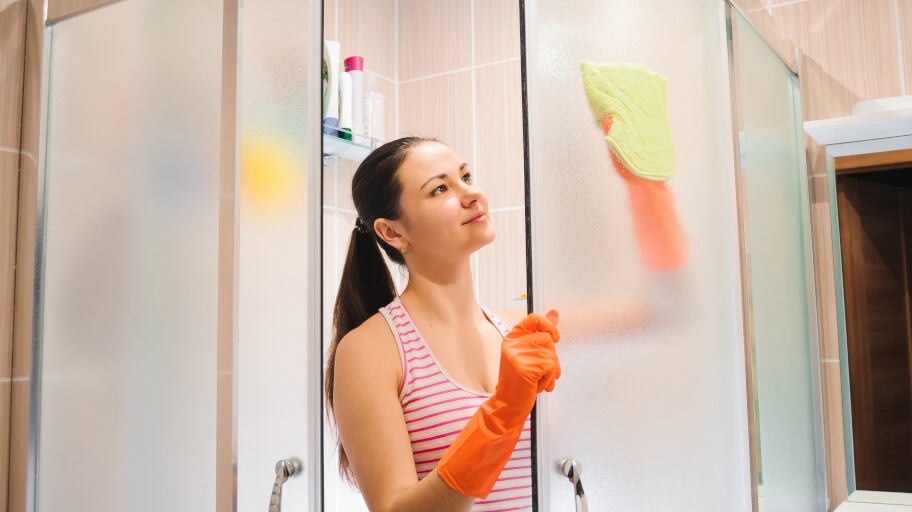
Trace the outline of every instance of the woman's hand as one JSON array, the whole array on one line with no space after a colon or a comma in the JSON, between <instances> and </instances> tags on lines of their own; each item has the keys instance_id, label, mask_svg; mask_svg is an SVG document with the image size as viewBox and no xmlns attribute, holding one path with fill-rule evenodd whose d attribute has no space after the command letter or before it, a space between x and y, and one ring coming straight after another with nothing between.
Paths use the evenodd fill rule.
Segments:
<instances>
[{"instance_id":1,"label":"woman's hand","mask_svg":"<svg viewBox=\"0 0 912 512\"><path fill-rule=\"evenodd\" d=\"M503 339L498 383L492 396L482 404L453 442L438 463L437 474L452 489L462 494L483 499L490 493L513 452L539 391L552 391L556 379L560 376L560 367L554 345L560 339L556 326L558 315L553 309L545 316L530 313Z\"/></svg>"},{"instance_id":2,"label":"woman's hand","mask_svg":"<svg viewBox=\"0 0 912 512\"><path fill-rule=\"evenodd\" d=\"M551 310L544 316L532 312L515 326L502 342L499 379L494 395L511 409L516 409L516 421L524 421L534 405L536 394L545 391L553 391L556 380L560 377L561 369L555 347L560 338L557 328L559 317L557 311Z\"/></svg>"}]
</instances>

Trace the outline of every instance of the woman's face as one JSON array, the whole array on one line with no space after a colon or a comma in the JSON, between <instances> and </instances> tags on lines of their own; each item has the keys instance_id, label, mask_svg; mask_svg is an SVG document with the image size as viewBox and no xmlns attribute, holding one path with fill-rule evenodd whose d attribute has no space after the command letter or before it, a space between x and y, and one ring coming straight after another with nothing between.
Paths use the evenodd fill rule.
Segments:
<instances>
[{"instance_id":1,"label":"woman's face","mask_svg":"<svg viewBox=\"0 0 912 512\"><path fill-rule=\"evenodd\" d=\"M493 241L495 234L489 218L487 197L474 182L471 170L447 145L434 142L426 142L412 148L396 174L403 188L400 200L402 215L398 221L407 250L416 256L427 256L439 259L449 259L465 257Z\"/></svg>"}]
</instances>

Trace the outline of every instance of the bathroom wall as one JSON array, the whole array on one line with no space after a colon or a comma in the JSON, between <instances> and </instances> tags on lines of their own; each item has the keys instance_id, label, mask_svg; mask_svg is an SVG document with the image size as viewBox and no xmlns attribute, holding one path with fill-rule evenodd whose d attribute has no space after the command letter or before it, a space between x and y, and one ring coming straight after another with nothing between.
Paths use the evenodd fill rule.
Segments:
<instances>
[{"instance_id":1,"label":"bathroom wall","mask_svg":"<svg viewBox=\"0 0 912 512\"><path fill-rule=\"evenodd\" d=\"M851 106L860 101L912 94L912 0L741 0L736 2L767 38L777 44L781 53L794 55L794 48L799 47L803 55L800 66L803 116L806 121L851 115ZM810 138L806 137L814 241L820 339L820 359L824 405L829 507L831 511L846 499L845 457L833 259L826 172L825 149Z\"/></svg>"},{"instance_id":2,"label":"bathroom wall","mask_svg":"<svg viewBox=\"0 0 912 512\"><path fill-rule=\"evenodd\" d=\"M67 17L79 14L115 1L116 0L50 0L48 3L48 22L55 22Z\"/></svg>"},{"instance_id":3,"label":"bathroom wall","mask_svg":"<svg viewBox=\"0 0 912 512\"><path fill-rule=\"evenodd\" d=\"M25 38L26 2L21 0L0 3L0 462L0 512L7 511L8 481L9 434L10 420L9 411L12 388L12 362L13 308L15 268L16 234L19 176L21 103L22 98L23 60Z\"/></svg>"},{"instance_id":4,"label":"bathroom wall","mask_svg":"<svg viewBox=\"0 0 912 512\"><path fill-rule=\"evenodd\" d=\"M355 54L364 58L364 73L375 75L378 88L384 96L387 138L396 134L397 76L395 47L396 41L396 0L324 0L324 39L340 41L340 61ZM351 179L359 163L341 158L324 162L323 180L323 346L328 349L332 336L332 311L350 238L357 215L350 194ZM336 442L331 425L327 422L324 429L324 501L326 511L367 511L359 492L338 477Z\"/></svg>"},{"instance_id":5,"label":"bathroom wall","mask_svg":"<svg viewBox=\"0 0 912 512\"><path fill-rule=\"evenodd\" d=\"M41 31L45 2L40 0L0 0L0 512L24 510L25 498L26 454L31 336L31 307L13 307L22 304L31 305L34 241L35 202L39 117L38 107L41 70Z\"/></svg>"},{"instance_id":6,"label":"bathroom wall","mask_svg":"<svg viewBox=\"0 0 912 512\"><path fill-rule=\"evenodd\" d=\"M435 136L444 141L469 164L478 183L488 196L491 216L497 235L495 241L475 255L476 287L480 302L495 310L525 308L523 297L526 292L522 108L519 24L519 2L508 0L398 0L399 133Z\"/></svg>"}]
</instances>

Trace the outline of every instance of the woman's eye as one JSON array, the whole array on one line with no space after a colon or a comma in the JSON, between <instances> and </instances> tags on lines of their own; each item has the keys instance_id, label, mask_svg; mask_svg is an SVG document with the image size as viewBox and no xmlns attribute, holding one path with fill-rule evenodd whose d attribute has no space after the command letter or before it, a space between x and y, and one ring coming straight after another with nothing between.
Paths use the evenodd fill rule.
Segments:
<instances>
[{"instance_id":1,"label":"woman's eye","mask_svg":"<svg viewBox=\"0 0 912 512\"><path fill-rule=\"evenodd\" d=\"M446 186L445 185L441 185L437 187L431 192L431 197L438 195L446 190Z\"/></svg>"},{"instance_id":2,"label":"woman's eye","mask_svg":"<svg viewBox=\"0 0 912 512\"><path fill-rule=\"evenodd\" d=\"M469 183L473 182L472 181L472 177L471 173L466 173L462 178L464 182Z\"/></svg>"}]
</instances>

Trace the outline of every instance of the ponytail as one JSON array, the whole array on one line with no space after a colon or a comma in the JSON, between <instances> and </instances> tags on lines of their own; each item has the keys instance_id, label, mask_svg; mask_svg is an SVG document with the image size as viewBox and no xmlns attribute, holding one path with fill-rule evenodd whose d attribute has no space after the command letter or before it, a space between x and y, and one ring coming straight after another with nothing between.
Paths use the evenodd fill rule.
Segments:
<instances>
[{"instance_id":1,"label":"ponytail","mask_svg":"<svg viewBox=\"0 0 912 512\"><path fill-rule=\"evenodd\" d=\"M360 165L352 179L352 197L359 216L357 226L353 229L333 313L334 332L328 357L324 388L329 414L333 412L334 365L339 344L350 331L356 328L396 297L397 292L381 250L395 263L404 264L404 259L400 253L377 236L373 229L373 222L379 218L395 220L401 216L400 200L401 188L396 173L412 147L434 139L419 137L406 137L387 143L373 151ZM355 482L344 447L338 442L340 475L351 483Z\"/></svg>"}]
</instances>

